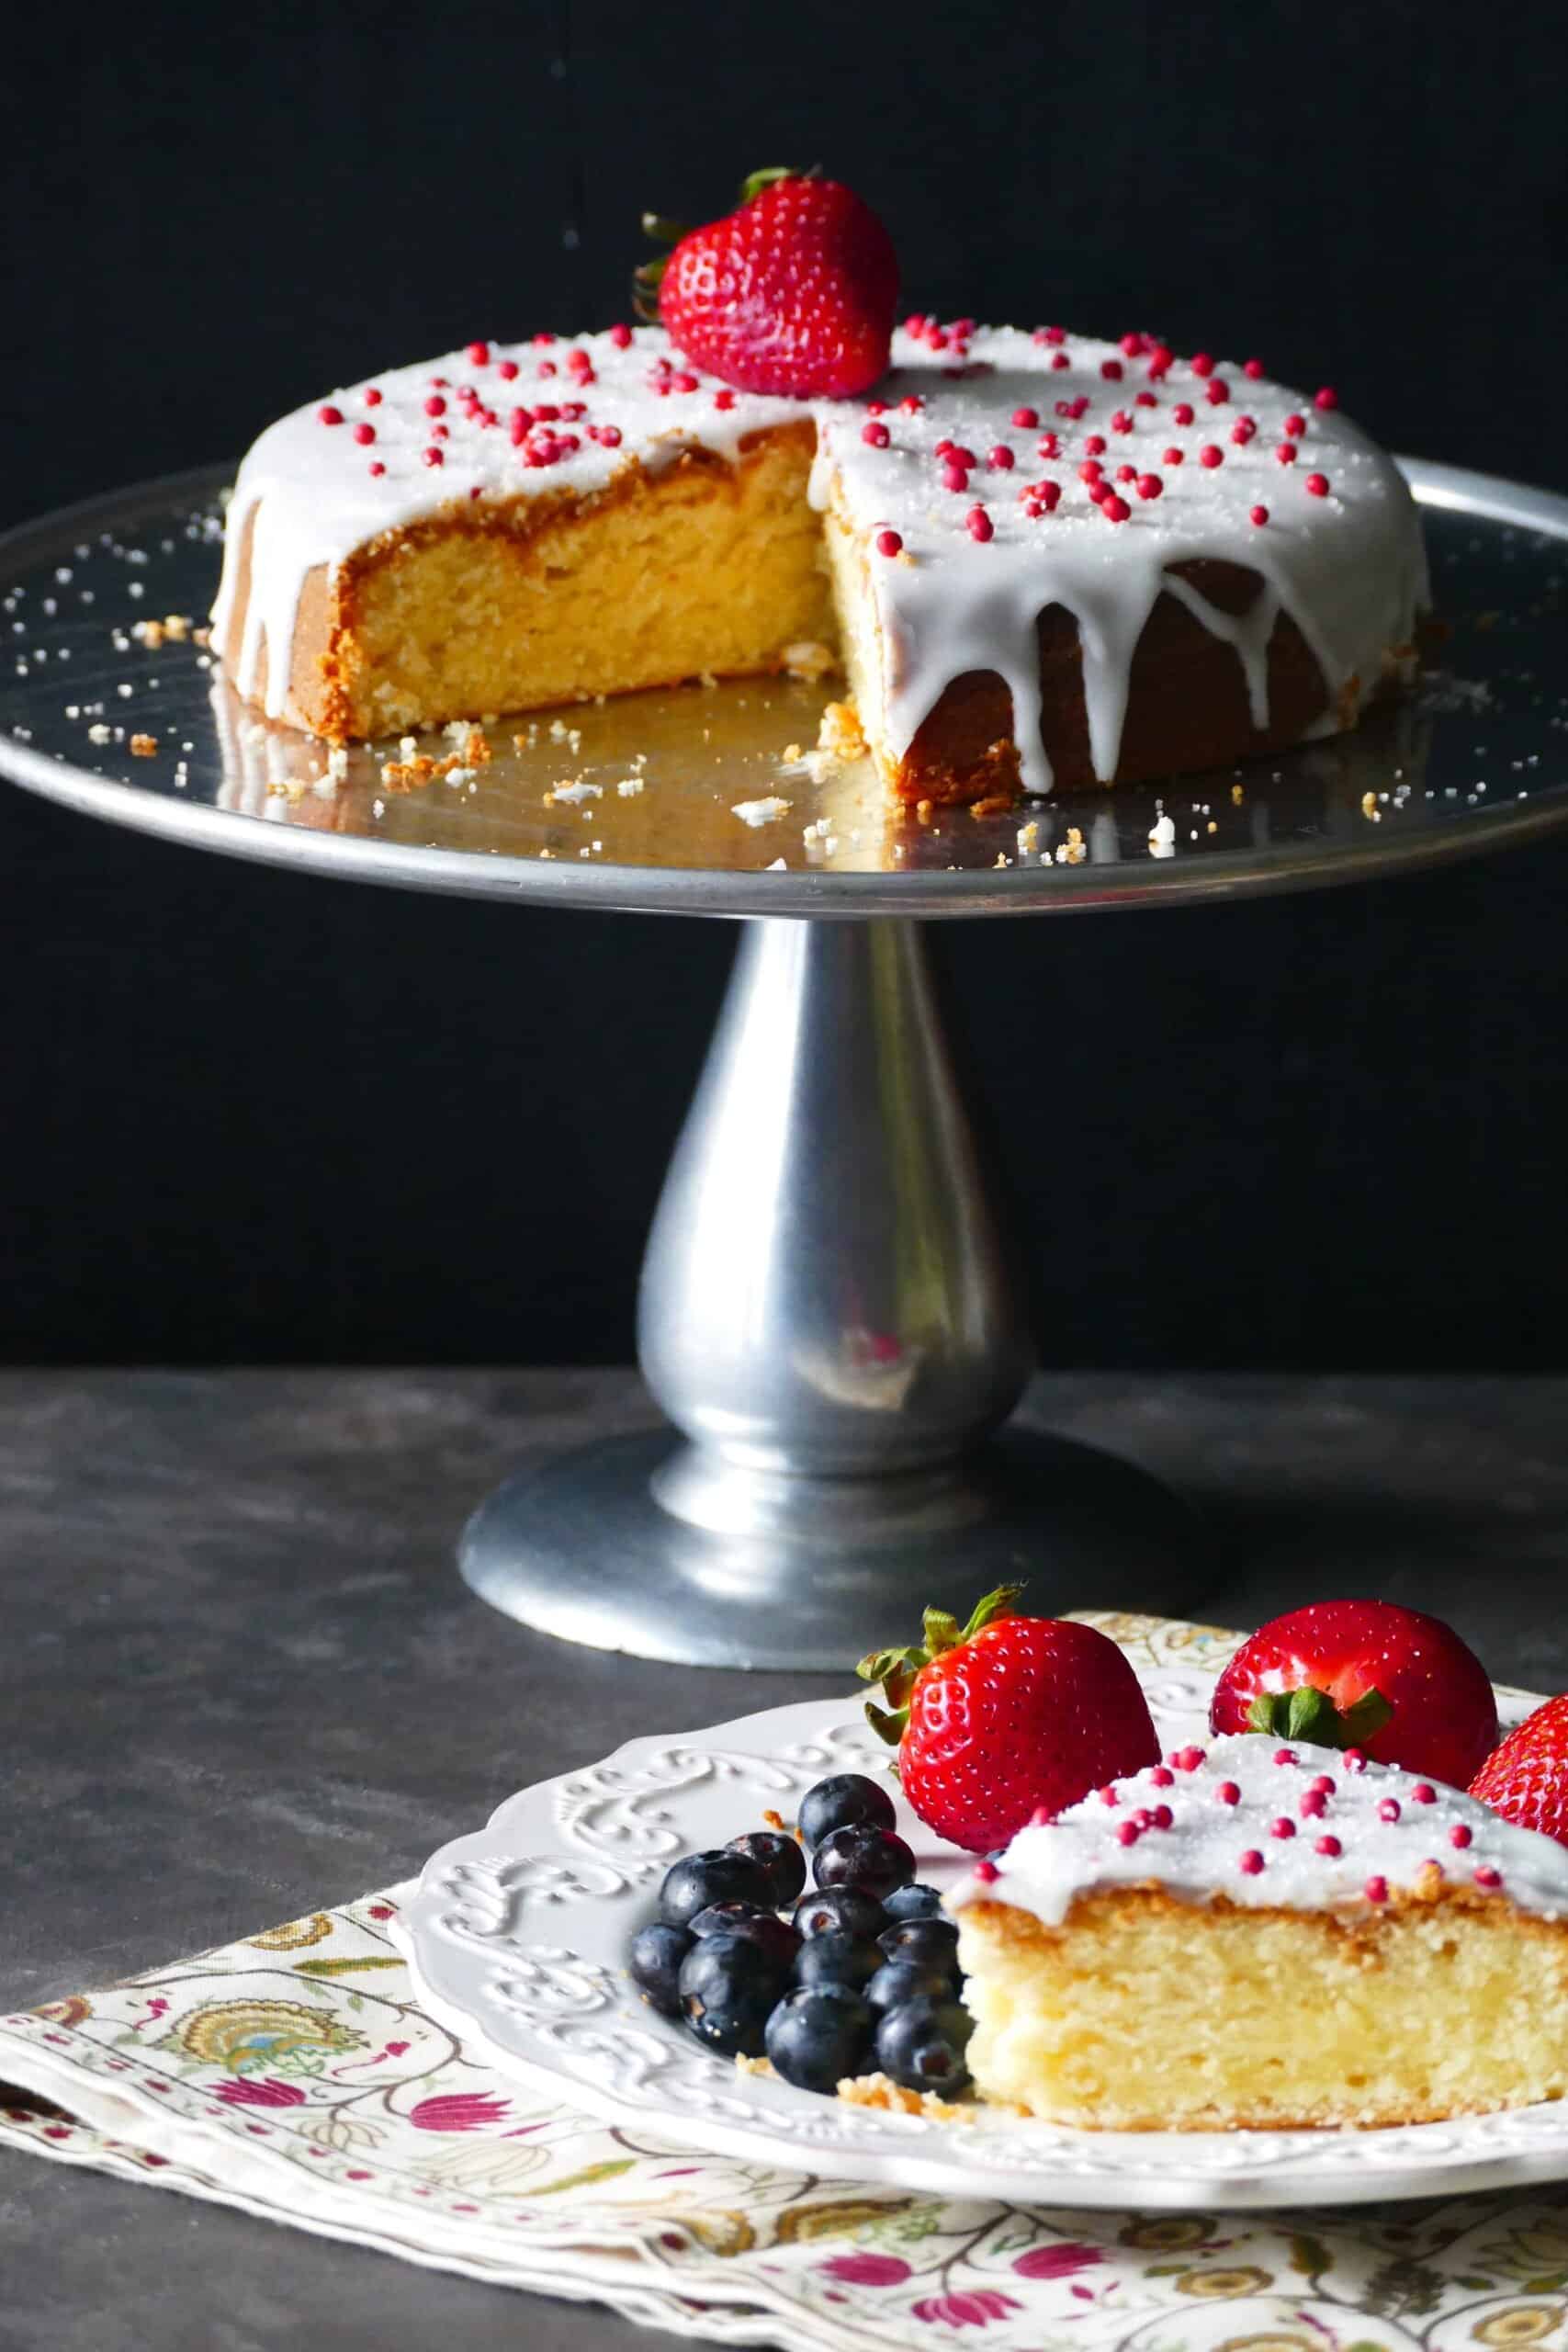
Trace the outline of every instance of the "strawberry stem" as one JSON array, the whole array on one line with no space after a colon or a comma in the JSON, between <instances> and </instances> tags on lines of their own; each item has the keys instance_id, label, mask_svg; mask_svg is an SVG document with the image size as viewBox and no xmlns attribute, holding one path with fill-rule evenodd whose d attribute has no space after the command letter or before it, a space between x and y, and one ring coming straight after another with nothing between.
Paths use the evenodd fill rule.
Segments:
<instances>
[{"instance_id":1,"label":"strawberry stem","mask_svg":"<svg viewBox=\"0 0 1568 2352\"><path fill-rule=\"evenodd\" d=\"M743 205L750 202L766 187L786 179L817 177L820 175L820 166L814 165L807 167L770 167L752 172L741 184L739 201Z\"/></svg>"},{"instance_id":2,"label":"strawberry stem","mask_svg":"<svg viewBox=\"0 0 1568 2352\"><path fill-rule=\"evenodd\" d=\"M1003 1585L980 1600L963 1629L950 1612L929 1608L923 1613L923 1644L870 1653L859 1662L855 1670L860 1679L880 1685L889 1704L886 1710L867 1700L864 1712L871 1726L888 1745L898 1745L909 1719L909 1699L919 1672L935 1658L964 1645L989 1624L1014 1613L1014 1604L1024 1588Z\"/></svg>"},{"instance_id":3,"label":"strawberry stem","mask_svg":"<svg viewBox=\"0 0 1568 2352\"><path fill-rule=\"evenodd\" d=\"M1380 1691L1371 1688L1348 1708L1339 1709L1326 1692L1306 1684L1288 1692L1259 1694L1249 1703L1247 1730L1339 1749L1363 1746L1392 1720L1394 1709Z\"/></svg>"}]
</instances>

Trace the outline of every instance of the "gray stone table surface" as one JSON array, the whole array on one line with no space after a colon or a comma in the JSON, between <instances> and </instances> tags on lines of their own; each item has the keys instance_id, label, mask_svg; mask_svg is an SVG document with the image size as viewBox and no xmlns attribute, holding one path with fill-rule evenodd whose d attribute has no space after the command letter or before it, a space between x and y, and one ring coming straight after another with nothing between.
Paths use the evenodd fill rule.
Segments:
<instances>
[{"instance_id":1,"label":"gray stone table surface","mask_svg":"<svg viewBox=\"0 0 1568 2352\"><path fill-rule=\"evenodd\" d=\"M452 1567L453 1539L468 1507L520 1460L654 1418L633 1375L623 1372L404 1373L0 1374L0 1771L9 1861L0 1917L0 2006L17 2007L95 1984L401 1877L517 1786L594 1758L637 1732L683 1728L834 1687L821 1679L665 1668L561 1645L505 1623L468 1594ZM1198 1566L1179 1589L1083 1592L1083 1606L1162 1600L1169 1612L1242 1625L1329 1591L1373 1590L1445 1613L1478 1645L1496 1678L1554 1690L1568 1682L1568 1379L1104 1376L1043 1378L1028 1399L1029 1418L1130 1454L1195 1496L1210 1531ZM409 2352L453 2339L471 2352L627 2352L648 2337L608 2314L448 2278L175 2197L0 2155L0 2346L55 2352L241 2352L300 2344Z\"/></svg>"}]
</instances>

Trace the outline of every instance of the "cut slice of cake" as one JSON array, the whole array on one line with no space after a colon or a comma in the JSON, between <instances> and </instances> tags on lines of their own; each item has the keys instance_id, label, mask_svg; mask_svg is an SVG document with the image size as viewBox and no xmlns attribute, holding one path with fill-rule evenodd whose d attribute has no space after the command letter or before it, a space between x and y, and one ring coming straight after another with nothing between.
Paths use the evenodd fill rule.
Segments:
<instances>
[{"instance_id":1,"label":"cut slice of cake","mask_svg":"<svg viewBox=\"0 0 1568 2352\"><path fill-rule=\"evenodd\" d=\"M269 427L244 458L231 503L213 639L231 684L271 718L341 742L713 675L782 670L825 640L840 645L864 734L887 788L900 801L955 802L1199 770L1351 727L1384 681L1409 669L1427 583L1416 510L1397 468L1323 392L1314 400L1201 355L1184 360L1145 334L1110 342L915 320L894 338L892 371L865 398L802 400L739 390L689 364L659 327L467 349L354 385Z\"/></svg>"},{"instance_id":2,"label":"cut slice of cake","mask_svg":"<svg viewBox=\"0 0 1568 2352\"><path fill-rule=\"evenodd\" d=\"M995 1862L982 1862L956 1895L966 2002L976 2022L968 2062L981 2094L1058 2123L1133 2131L1395 2125L1555 2099L1568 2093L1568 1851L1547 1837L1512 1826L1464 1793L1358 1756L1256 1735L1228 1735L1189 1748L1020 1832Z\"/></svg>"}]
</instances>

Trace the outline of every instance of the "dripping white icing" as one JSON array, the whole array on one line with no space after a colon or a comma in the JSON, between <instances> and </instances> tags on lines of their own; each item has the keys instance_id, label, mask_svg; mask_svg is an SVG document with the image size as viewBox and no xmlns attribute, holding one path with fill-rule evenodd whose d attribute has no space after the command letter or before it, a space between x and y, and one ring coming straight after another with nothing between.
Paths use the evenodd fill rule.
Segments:
<instances>
[{"instance_id":1,"label":"dripping white icing","mask_svg":"<svg viewBox=\"0 0 1568 2352\"><path fill-rule=\"evenodd\" d=\"M542 491L591 494L634 460L654 468L693 445L735 458L744 435L811 416L818 435L810 496L864 539L891 527L904 542L899 558L868 558L886 708L862 716L888 755L901 756L951 680L970 669L998 672L1010 691L1024 788L1044 793L1052 781L1041 741L1036 616L1050 605L1066 606L1078 624L1091 753L1097 775L1109 779L1117 765L1134 649L1162 589L1237 654L1256 726L1267 722L1267 645L1278 614L1292 617L1320 664L1333 702L1353 677L1369 691L1388 649L1407 645L1427 591L1416 509L1393 462L1338 411L1318 412L1308 397L1222 364L1205 379L1179 359L1162 382L1112 344L1072 338L1058 353L1017 329L977 329L962 372L902 332L895 338L894 370L871 396L886 403L886 448L866 444L867 401L803 401L729 391L683 361L660 329L639 328L624 349L604 334L549 344L492 345L482 366L461 353L389 372L330 397L344 422L322 425L314 401L264 432L243 462L230 511L224 576L212 619L224 643L237 594L238 552L254 513L248 602L234 684L254 699L265 656L267 713L289 718L289 655L303 582L381 534L450 506ZM527 469L506 427L512 408L581 400L587 414L549 427L581 444L554 465ZM1132 511L1122 524L1106 522L1077 473L1089 435L1103 436L1106 477L1124 463L1162 477L1162 495L1144 501L1133 482L1114 485ZM1170 570L1203 559L1245 565L1265 586L1246 615L1226 616ZM962 490L945 489L934 445L945 439L975 455ZM1056 512L1032 519L1019 503L1022 485L1044 478L1061 486ZM1275 457L1292 412L1307 420L1292 465ZM687 393L655 389L660 359L696 380ZM499 421L489 427L466 413L458 393L468 385ZM966 517L978 505L992 526L988 541L972 537ZM1058 435L1060 457L1043 460L1036 447L1044 431ZM593 380L573 380L570 351L586 353ZM1257 425L1244 447L1229 437L1240 415ZM1205 469L1198 453L1210 443L1223 450L1223 465ZM610 448L587 437L590 424L619 435ZM1038 413L1038 427L1013 425L1020 406ZM1206 398L1216 378L1230 388L1223 405ZM1326 498L1306 491L1313 474L1328 477ZM1056 412L1081 398L1090 404L1077 420ZM987 463L997 447L1011 451L1011 468ZM1173 422L1179 402L1196 411L1190 426ZM438 420L425 413L433 395L448 404ZM355 426L369 424L376 441L356 443ZM1133 418L1130 432L1111 428L1117 411ZM1310 731L1334 732L1333 708Z\"/></svg>"},{"instance_id":2,"label":"dripping white icing","mask_svg":"<svg viewBox=\"0 0 1568 2352\"><path fill-rule=\"evenodd\" d=\"M1190 1770L1168 1760L1161 1782L1147 1770L1114 1783L1114 1805L1094 1793L1051 1823L1022 1829L1001 1856L994 1881L973 1876L946 1899L952 1906L987 1899L1025 1909L1052 1926L1064 1923L1077 1896L1099 1889L1154 1883L1178 1898L1200 1904L1220 1894L1238 1906L1323 1909L1369 1901L1369 1882L1381 1881L1390 1894L1419 1887L1427 1864L1437 1862L1450 1885L1499 1894L1521 1908L1550 1918L1568 1918L1568 1850L1549 1838L1506 1822L1470 1795L1394 1768L1370 1763L1358 1772L1336 1751L1248 1733L1211 1738L1178 1754L1202 1758ZM1118 1833L1133 1815L1162 1805L1170 1810L1170 1826L1148 1828L1130 1845ZM1302 1805L1320 1778L1332 1783L1318 1812ZM1239 1794L1228 1804L1217 1792L1227 1782ZM1274 1824L1289 1820L1293 1835L1276 1836ZM1322 1838L1337 1841L1338 1852L1319 1850ZM1469 1843L1453 1844L1454 1829L1468 1832ZM1243 1866L1247 1854L1261 1859L1261 1869Z\"/></svg>"}]
</instances>

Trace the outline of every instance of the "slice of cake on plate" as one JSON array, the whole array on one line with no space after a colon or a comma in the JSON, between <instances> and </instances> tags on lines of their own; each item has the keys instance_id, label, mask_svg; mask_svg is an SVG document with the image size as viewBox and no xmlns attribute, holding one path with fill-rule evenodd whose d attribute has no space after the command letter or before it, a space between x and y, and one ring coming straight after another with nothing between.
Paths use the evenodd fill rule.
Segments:
<instances>
[{"instance_id":1,"label":"slice of cake on plate","mask_svg":"<svg viewBox=\"0 0 1568 2352\"><path fill-rule=\"evenodd\" d=\"M949 1899L959 1910L966 2002L976 2022L968 2061L980 2093L1064 2125L1135 2130L1394 2125L1555 2099L1568 2093L1568 1849L1451 1788L1347 1752L1249 1734L1220 1736L1093 1792L1052 1820L1031 1823Z\"/></svg>"}]
</instances>

